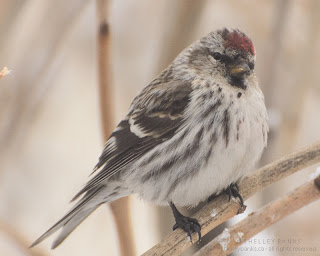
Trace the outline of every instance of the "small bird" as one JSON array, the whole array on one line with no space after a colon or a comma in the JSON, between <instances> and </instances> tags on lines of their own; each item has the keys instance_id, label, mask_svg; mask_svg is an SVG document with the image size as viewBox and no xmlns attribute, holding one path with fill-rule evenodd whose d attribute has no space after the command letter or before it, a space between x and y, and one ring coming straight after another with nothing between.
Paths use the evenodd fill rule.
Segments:
<instances>
[{"instance_id":1,"label":"small bird","mask_svg":"<svg viewBox=\"0 0 320 256\"><path fill-rule=\"evenodd\" d=\"M31 247L39 243L59 229L62 231L52 245L52 249L56 248L80 223L102 204L133 194L159 205L170 205L176 222L173 229L182 228L190 237L192 232L197 232L201 239L201 227L198 220L182 215L175 206L193 206L224 191L228 191L230 195L238 197L243 205L242 198L238 191L237 182L255 166L267 144L268 127L266 110L263 93L260 89L254 70L255 62L255 50L252 42L241 30L224 28L210 33L181 52L169 66L134 98L127 115L118 125L107 141L98 162L93 171L94 175L73 199L78 201L68 213L33 243Z\"/></svg>"}]
</instances>

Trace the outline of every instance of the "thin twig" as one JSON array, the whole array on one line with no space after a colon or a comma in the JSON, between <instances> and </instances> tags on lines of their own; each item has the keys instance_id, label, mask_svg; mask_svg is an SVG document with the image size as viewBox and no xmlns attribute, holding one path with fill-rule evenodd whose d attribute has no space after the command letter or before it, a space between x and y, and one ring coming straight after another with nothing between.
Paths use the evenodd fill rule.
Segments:
<instances>
[{"instance_id":1,"label":"thin twig","mask_svg":"<svg viewBox=\"0 0 320 256\"><path fill-rule=\"evenodd\" d=\"M111 6L111 1L103 0L96 0L97 11L97 24L98 28L97 35L98 47L97 45L98 55L98 66L99 86L100 106L101 116L101 120L104 142L106 141L112 132L114 126L115 120L114 114L113 89L111 85L111 47L110 43L111 41L109 23L108 23L110 4Z\"/></svg>"},{"instance_id":2,"label":"thin twig","mask_svg":"<svg viewBox=\"0 0 320 256\"><path fill-rule=\"evenodd\" d=\"M194 256L221 256L229 254L242 244L263 230L277 222L292 213L316 200L320 199L320 174L316 179L306 183L294 190L288 195L268 204L257 211L250 214L246 218L225 231L196 253Z\"/></svg>"},{"instance_id":3,"label":"thin twig","mask_svg":"<svg viewBox=\"0 0 320 256\"><path fill-rule=\"evenodd\" d=\"M101 119L104 142L108 139L115 125L113 94L113 89L111 85L111 50L110 43L111 43L109 22L111 1L103 0L96 0L97 12L97 22L98 30L97 34L98 46L98 58L99 80ZM130 216L129 201L128 197L124 197L114 202L110 203L110 207L113 214L118 234L118 238L119 242L121 255L135 255L135 247Z\"/></svg>"},{"instance_id":4,"label":"thin twig","mask_svg":"<svg viewBox=\"0 0 320 256\"><path fill-rule=\"evenodd\" d=\"M252 173L239 182L240 193L245 200L249 198L259 191L271 184L276 182L296 172L297 171L312 165L320 161L320 142L303 150L289 155L262 168L257 171ZM198 220L202 227L202 234L205 235L214 228L237 214L239 206L236 201L232 201L228 202L228 197L224 195L220 195L211 202L199 210L194 217ZM178 255L192 245L191 241L187 238L185 233L179 229L174 231L169 235L160 243L151 248L150 250L143 254L143 256L149 256L164 255L169 256ZM193 233L192 240L197 241L197 235Z\"/></svg>"}]
</instances>

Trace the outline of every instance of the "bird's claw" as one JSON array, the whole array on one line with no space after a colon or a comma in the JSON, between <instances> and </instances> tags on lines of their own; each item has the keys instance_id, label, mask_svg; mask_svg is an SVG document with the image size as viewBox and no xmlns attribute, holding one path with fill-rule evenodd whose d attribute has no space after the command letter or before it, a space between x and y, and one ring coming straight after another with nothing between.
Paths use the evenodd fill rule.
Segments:
<instances>
[{"instance_id":1,"label":"bird's claw","mask_svg":"<svg viewBox=\"0 0 320 256\"><path fill-rule=\"evenodd\" d=\"M180 217L176 219L176 223L173 227L173 230L180 228L184 230L190 238L191 242L192 242L192 238L191 234L195 232L197 232L199 238L198 241L202 240L201 239L201 226L197 220L196 219L181 215Z\"/></svg>"},{"instance_id":2,"label":"bird's claw","mask_svg":"<svg viewBox=\"0 0 320 256\"><path fill-rule=\"evenodd\" d=\"M240 201L240 206L237 212L237 214L239 214L243 213L246 209L247 206L245 205L244 204L243 198L239 192L239 188L237 184L238 183L232 183L225 191L229 196L229 202L231 199L231 197L238 198Z\"/></svg>"}]
</instances>

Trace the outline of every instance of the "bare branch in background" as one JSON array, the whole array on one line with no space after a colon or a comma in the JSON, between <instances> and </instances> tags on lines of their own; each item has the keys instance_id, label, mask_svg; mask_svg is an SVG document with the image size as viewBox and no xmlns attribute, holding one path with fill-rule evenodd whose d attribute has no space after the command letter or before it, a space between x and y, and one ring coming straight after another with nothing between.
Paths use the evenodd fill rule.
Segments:
<instances>
[{"instance_id":1,"label":"bare branch in background","mask_svg":"<svg viewBox=\"0 0 320 256\"><path fill-rule=\"evenodd\" d=\"M97 16L97 21L98 31L97 35L98 47L98 54L99 88L100 100L101 122L104 142L106 142L115 127L114 109L113 94L114 96L111 80L111 51L110 42L111 40L109 23L111 0L96 0ZM129 202L129 198L125 197L111 203L110 204L118 234L121 255L135 255L135 247L130 216Z\"/></svg>"},{"instance_id":2,"label":"bare branch in background","mask_svg":"<svg viewBox=\"0 0 320 256\"><path fill-rule=\"evenodd\" d=\"M111 40L110 33L109 22L108 22L110 10L111 0L97 0L96 4L97 6L96 10L97 14L97 26L98 56L98 65L99 87L100 104L101 116L101 120L103 135L104 143L106 142L113 130L115 125L114 108L114 103L113 98L114 93L113 88L111 84L112 79L111 76L111 48L110 44Z\"/></svg>"},{"instance_id":3,"label":"bare branch in background","mask_svg":"<svg viewBox=\"0 0 320 256\"><path fill-rule=\"evenodd\" d=\"M296 172L297 171L312 165L320 161L320 142L303 150L289 155L262 168L257 171L252 173L239 182L240 193L245 201L246 200L262 189ZM194 216L202 226L202 234L204 235L222 223L236 215L239 207L238 203L235 201L228 202L227 196L221 195L198 211ZM190 239L187 238L185 232L180 229L174 231L161 242L150 249L150 250L143 254L143 256L151 256L164 255L169 256L178 255L192 245ZM192 238L193 242L197 240L197 234L193 234Z\"/></svg>"},{"instance_id":4,"label":"bare branch in background","mask_svg":"<svg viewBox=\"0 0 320 256\"><path fill-rule=\"evenodd\" d=\"M200 250L193 256L219 256L228 255L237 248L257 234L280 220L316 200L320 200L320 175L314 180L310 181L294 190L288 195L268 204L257 211L250 214L244 219L230 228L225 230L222 234L217 237Z\"/></svg>"}]
</instances>

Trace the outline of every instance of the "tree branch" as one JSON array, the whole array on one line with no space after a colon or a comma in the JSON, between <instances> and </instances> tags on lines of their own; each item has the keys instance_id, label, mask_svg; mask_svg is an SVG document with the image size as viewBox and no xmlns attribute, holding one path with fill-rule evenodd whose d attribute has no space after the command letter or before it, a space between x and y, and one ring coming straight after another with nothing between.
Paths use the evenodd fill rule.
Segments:
<instances>
[{"instance_id":1,"label":"tree branch","mask_svg":"<svg viewBox=\"0 0 320 256\"><path fill-rule=\"evenodd\" d=\"M287 156L281 159L263 167L257 171L252 173L243 179L239 184L240 192L244 200L248 199L256 193L269 185L294 173L299 170L320 162L320 142L305 149ZM237 214L239 206L237 202L232 200L228 203L228 197L222 194L198 211L194 216L198 220L202 227L202 234L205 235L214 228ZM143 256L151 256L164 255L169 256L178 255L192 245L191 241L187 238L185 232L178 228L169 235L160 243L151 248L150 250L143 254ZM197 235L193 233L192 240L197 241Z\"/></svg>"},{"instance_id":2,"label":"tree branch","mask_svg":"<svg viewBox=\"0 0 320 256\"><path fill-rule=\"evenodd\" d=\"M210 242L195 254L194 256L220 256L229 254L238 247L258 233L292 213L316 200L320 199L320 174L316 179L306 183L294 190L288 195L268 204L257 211L250 214L246 218L230 228L225 230L225 231Z\"/></svg>"}]
</instances>

